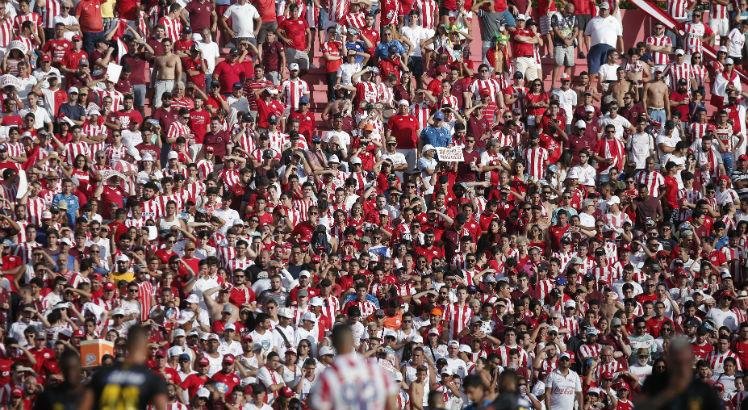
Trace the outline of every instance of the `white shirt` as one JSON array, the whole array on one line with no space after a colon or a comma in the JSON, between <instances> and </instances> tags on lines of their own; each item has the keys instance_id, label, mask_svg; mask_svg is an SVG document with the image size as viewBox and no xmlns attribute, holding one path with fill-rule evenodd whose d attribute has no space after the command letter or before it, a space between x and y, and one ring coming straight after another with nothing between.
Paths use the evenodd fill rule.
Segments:
<instances>
[{"instance_id":1,"label":"white shirt","mask_svg":"<svg viewBox=\"0 0 748 410\"><path fill-rule=\"evenodd\" d=\"M421 57L422 54L420 45L421 41L424 41L430 38L434 35L434 30L425 28L420 26L406 26L400 29L402 36L403 34L414 47L409 51L409 56Z\"/></svg>"},{"instance_id":2,"label":"white shirt","mask_svg":"<svg viewBox=\"0 0 748 410\"><path fill-rule=\"evenodd\" d=\"M599 70L600 80L601 82L610 81L615 81L618 79L617 75L617 71L620 65L614 64L608 64L606 63L601 66Z\"/></svg>"},{"instance_id":3,"label":"white shirt","mask_svg":"<svg viewBox=\"0 0 748 410\"><path fill-rule=\"evenodd\" d=\"M585 35L589 35L591 37L591 41L590 45L593 46L600 44L607 44L615 48L617 44L618 37L622 35L622 24L618 19L611 15L605 18L598 16L589 21L585 30Z\"/></svg>"},{"instance_id":4,"label":"white shirt","mask_svg":"<svg viewBox=\"0 0 748 410\"><path fill-rule=\"evenodd\" d=\"M682 140L674 133L669 136L664 134L658 135L656 143L657 143L659 156L661 157L665 155L659 148L659 144L664 144L666 147L675 148L676 144Z\"/></svg>"},{"instance_id":5,"label":"white shirt","mask_svg":"<svg viewBox=\"0 0 748 410\"><path fill-rule=\"evenodd\" d=\"M735 313L730 310L724 311L719 308L715 307L710 309L707 315L707 318L712 320L717 328L724 326L728 327L733 332L737 331L738 327L738 321Z\"/></svg>"},{"instance_id":6,"label":"white shirt","mask_svg":"<svg viewBox=\"0 0 748 410\"><path fill-rule=\"evenodd\" d=\"M248 3L241 5L237 3L232 5L224 12L223 16L228 19L231 18L232 26L236 38L254 38L254 19L260 19L260 16L257 10L252 4Z\"/></svg>"},{"instance_id":7,"label":"white shirt","mask_svg":"<svg viewBox=\"0 0 748 410\"><path fill-rule=\"evenodd\" d=\"M630 128L631 124L626 118L621 115L616 115L616 118L611 118L608 113L600 118L599 122L599 126L604 129L605 125L610 124L614 125L616 132L614 136L620 140L623 140L624 129Z\"/></svg>"},{"instance_id":8,"label":"white shirt","mask_svg":"<svg viewBox=\"0 0 748 410\"><path fill-rule=\"evenodd\" d=\"M34 114L35 118L34 124L34 128L38 130L44 128L45 123L51 123L52 121L48 111L44 108L40 106L36 106L33 110L25 109L20 111L19 114L22 118L28 113L31 112Z\"/></svg>"},{"instance_id":9,"label":"white shirt","mask_svg":"<svg viewBox=\"0 0 748 410\"><path fill-rule=\"evenodd\" d=\"M727 46L728 52L728 56L732 57L741 58L743 49L745 44L745 36L740 29L736 27L728 34L728 41Z\"/></svg>"},{"instance_id":10,"label":"white shirt","mask_svg":"<svg viewBox=\"0 0 748 410\"><path fill-rule=\"evenodd\" d=\"M577 104L577 93L572 89L565 90L561 89L555 89L552 93L557 96L559 102L559 106L563 109L566 115L566 125L571 124L573 116L573 109Z\"/></svg>"},{"instance_id":11,"label":"white shirt","mask_svg":"<svg viewBox=\"0 0 748 410\"><path fill-rule=\"evenodd\" d=\"M652 136L645 132L639 133L632 134L629 140L629 154L636 165L636 169L644 169L646 166L646 159L655 149L654 140Z\"/></svg>"},{"instance_id":12,"label":"white shirt","mask_svg":"<svg viewBox=\"0 0 748 410\"><path fill-rule=\"evenodd\" d=\"M353 62L355 63L343 63L339 68L337 72L337 77L340 78L341 85L352 85L352 75L357 72L361 70L362 68L361 64Z\"/></svg>"},{"instance_id":13,"label":"white shirt","mask_svg":"<svg viewBox=\"0 0 748 410\"><path fill-rule=\"evenodd\" d=\"M556 410L570 410L574 409L576 394L582 392L581 381L577 373L572 370L568 370L568 374L565 376L561 374L559 369L556 369L550 373L546 381L546 389L550 389L550 395L551 409Z\"/></svg>"},{"instance_id":14,"label":"white shirt","mask_svg":"<svg viewBox=\"0 0 748 410\"><path fill-rule=\"evenodd\" d=\"M207 64L206 74L212 74L216 66L217 60L220 55L220 51L217 43L210 41L212 42L207 43L203 42L197 42L198 46L201 51L201 53Z\"/></svg>"}]
</instances>

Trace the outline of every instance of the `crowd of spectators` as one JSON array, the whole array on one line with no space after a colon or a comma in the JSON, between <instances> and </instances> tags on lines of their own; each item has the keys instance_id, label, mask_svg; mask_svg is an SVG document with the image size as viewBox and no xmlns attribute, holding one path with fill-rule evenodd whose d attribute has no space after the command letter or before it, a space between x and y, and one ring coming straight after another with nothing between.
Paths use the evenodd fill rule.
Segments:
<instances>
[{"instance_id":1,"label":"crowd of spectators","mask_svg":"<svg viewBox=\"0 0 748 410\"><path fill-rule=\"evenodd\" d=\"M138 323L150 330L147 365L167 383L168 408L227 408L231 409L344 408L337 395L349 395L346 408L369 408L368 392L333 392L336 383L318 383L325 369L341 369L329 334L336 323L349 324L357 357L375 359L389 379L372 385L394 390L398 409L485 409L503 400L531 409L633 409L636 399L645 404L663 386L686 380L717 398L715 405L734 410L745 404L748 360L748 158L746 154L748 93L743 91L748 15L747 1L669 0L666 10L679 30L652 19L641 42L627 43L618 1L480 0L167 0L140 2L130 0L0 0L0 252L0 407L14 409L44 407L57 400L72 406L96 368L75 366L81 342L105 338L115 350L101 359L103 368L125 359L127 329Z\"/></svg>"}]
</instances>

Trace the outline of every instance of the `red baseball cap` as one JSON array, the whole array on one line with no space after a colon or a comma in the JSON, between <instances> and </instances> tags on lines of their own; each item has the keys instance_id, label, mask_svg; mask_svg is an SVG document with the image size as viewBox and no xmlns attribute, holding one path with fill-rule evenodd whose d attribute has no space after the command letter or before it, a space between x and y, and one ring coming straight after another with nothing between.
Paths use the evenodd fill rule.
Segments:
<instances>
[{"instance_id":1,"label":"red baseball cap","mask_svg":"<svg viewBox=\"0 0 748 410\"><path fill-rule=\"evenodd\" d=\"M23 390L19 388L13 388L12 392L12 396L15 398L19 398L23 397Z\"/></svg>"},{"instance_id":2,"label":"red baseball cap","mask_svg":"<svg viewBox=\"0 0 748 410\"><path fill-rule=\"evenodd\" d=\"M210 364L209 360L205 357L201 357L198 361L198 364L201 365L208 366Z\"/></svg>"},{"instance_id":3,"label":"red baseball cap","mask_svg":"<svg viewBox=\"0 0 748 410\"><path fill-rule=\"evenodd\" d=\"M42 57L42 61L45 62L51 62L51 57L47 54L43 54Z\"/></svg>"},{"instance_id":4,"label":"red baseball cap","mask_svg":"<svg viewBox=\"0 0 748 410\"><path fill-rule=\"evenodd\" d=\"M233 364L235 360L233 355L231 354L226 354L223 358L222 362L224 363L222 364Z\"/></svg>"},{"instance_id":5,"label":"red baseball cap","mask_svg":"<svg viewBox=\"0 0 748 410\"><path fill-rule=\"evenodd\" d=\"M104 290L107 291L112 291L116 289L116 286L111 282L106 282L104 285Z\"/></svg>"}]
</instances>

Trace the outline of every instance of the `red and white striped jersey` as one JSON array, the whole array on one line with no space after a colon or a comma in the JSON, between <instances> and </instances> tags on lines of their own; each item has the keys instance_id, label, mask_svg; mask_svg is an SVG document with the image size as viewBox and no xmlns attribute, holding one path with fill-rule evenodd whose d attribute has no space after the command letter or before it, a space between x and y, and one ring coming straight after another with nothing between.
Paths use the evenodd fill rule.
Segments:
<instances>
[{"instance_id":1,"label":"red and white striped jersey","mask_svg":"<svg viewBox=\"0 0 748 410\"><path fill-rule=\"evenodd\" d=\"M149 314L152 307L154 291L153 293L153 285L147 281L138 283L138 299L140 303L141 311L141 320L144 321L148 320Z\"/></svg>"},{"instance_id":2,"label":"red and white striped jersey","mask_svg":"<svg viewBox=\"0 0 748 410\"><path fill-rule=\"evenodd\" d=\"M191 130L188 125L183 124L179 121L174 121L169 127L167 134L167 140L172 141L181 136L188 140L191 138Z\"/></svg>"},{"instance_id":3,"label":"red and white striped jersey","mask_svg":"<svg viewBox=\"0 0 748 410\"><path fill-rule=\"evenodd\" d=\"M299 78L293 79L289 78L282 83L282 92L283 100L286 105L290 105L292 111L298 110L299 106L299 101L301 97L310 93L310 90L307 82Z\"/></svg>"},{"instance_id":4,"label":"red and white striped jersey","mask_svg":"<svg viewBox=\"0 0 748 410\"><path fill-rule=\"evenodd\" d=\"M17 33L21 33L21 25L27 21L31 21L35 27L42 27L42 17L38 13L32 12L22 15L16 15L14 19L14 29Z\"/></svg>"},{"instance_id":5,"label":"red and white striped jersey","mask_svg":"<svg viewBox=\"0 0 748 410\"><path fill-rule=\"evenodd\" d=\"M659 196L659 192L660 188L664 185L664 178L659 172L655 171L650 172L642 170L638 173L636 177L636 182L639 184L645 184L648 188L649 194L655 197Z\"/></svg>"},{"instance_id":6,"label":"red and white striped jersey","mask_svg":"<svg viewBox=\"0 0 748 410\"><path fill-rule=\"evenodd\" d=\"M448 323L449 329L449 335L450 339L457 339L457 335L465 328L467 327L474 313L467 303L461 306L456 303L454 303L447 306L443 314L443 319Z\"/></svg>"},{"instance_id":7,"label":"red and white striped jersey","mask_svg":"<svg viewBox=\"0 0 748 410\"><path fill-rule=\"evenodd\" d=\"M709 18L712 19L728 19L727 5L722 5L715 1L713 1L711 5L711 12Z\"/></svg>"},{"instance_id":8,"label":"red and white striped jersey","mask_svg":"<svg viewBox=\"0 0 748 410\"><path fill-rule=\"evenodd\" d=\"M386 106L394 106L394 90L389 86L383 82L378 84L377 89L378 98L378 102Z\"/></svg>"},{"instance_id":9,"label":"red and white striped jersey","mask_svg":"<svg viewBox=\"0 0 748 410\"><path fill-rule=\"evenodd\" d=\"M592 269L591 272L595 277L599 281L609 284L619 280L623 277L623 269L620 262L616 262L607 264L606 266L597 266Z\"/></svg>"},{"instance_id":10,"label":"red and white striped jersey","mask_svg":"<svg viewBox=\"0 0 748 410\"><path fill-rule=\"evenodd\" d=\"M239 174L238 170L234 169L223 169L219 175L219 179L224 183L225 187L229 188L233 188L237 184L240 182Z\"/></svg>"},{"instance_id":11,"label":"red and white striped jersey","mask_svg":"<svg viewBox=\"0 0 748 410\"><path fill-rule=\"evenodd\" d=\"M672 48L672 42L670 38L665 35L659 36L661 37L651 36L647 37L646 42L648 45L659 46L665 46L670 45ZM667 53L659 52L652 52L653 65L667 65L669 62L669 56Z\"/></svg>"},{"instance_id":12,"label":"red and white striped jersey","mask_svg":"<svg viewBox=\"0 0 748 410\"><path fill-rule=\"evenodd\" d=\"M172 42L176 42L179 38L183 29L183 25L180 19L176 18L172 18L168 16L163 16L158 22L158 24L164 26L165 30L166 37L172 40Z\"/></svg>"},{"instance_id":13,"label":"red and white striped jersey","mask_svg":"<svg viewBox=\"0 0 748 410\"><path fill-rule=\"evenodd\" d=\"M674 62L670 64L668 72L670 77L670 85L672 89L675 89L678 81L682 79L687 80L690 84L690 78L692 74L692 68L690 63L684 61L681 65Z\"/></svg>"},{"instance_id":14,"label":"red and white striped jersey","mask_svg":"<svg viewBox=\"0 0 748 410\"><path fill-rule=\"evenodd\" d=\"M104 99L108 96L112 99L112 103L109 108L110 112L116 112L124 108L123 107L124 95L120 92L116 90L94 89L96 95L98 99L99 106L103 107L103 103Z\"/></svg>"},{"instance_id":15,"label":"red and white striped jersey","mask_svg":"<svg viewBox=\"0 0 748 410\"><path fill-rule=\"evenodd\" d=\"M127 147L123 145L116 146L111 145L106 148L105 152L105 156L108 164L112 164L118 161L126 159L127 153Z\"/></svg>"},{"instance_id":16,"label":"red and white striped jersey","mask_svg":"<svg viewBox=\"0 0 748 410\"><path fill-rule=\"evenodd\" d=\"M592 358L596 358L599 356L602 346L599 344L595 344L593 345L585 343L579 347L580 358L583 359Z\"/></svg>"},{"instance_id":17,"label":"red and white striped jersey","mask_svg":"<svg viewBox=\"0 0 748 410\"><path fill-rule=\"evenodd\" d=\"M350 2L350 0L330 0L330 8L329 8L331 16L335 21L342 21L343 17L348 13Z\"/></svg>"},{"instance_id":18,"label":"red and white striped jersey","mask_svg":"<svg viewBox=\"0 0 748 410\"><path fill-rule=\"evenodd\" d=\"M236 258L231 259L225 264L225 268L230 272L232 272L238 269L244 270L248 267L253 265L254 263L253 261L245 257L240 259Z\"/></svg>"},{"instance_id":19,"label":"red and white striped jersey","mask_svg":"<svg viewBox=\"0 0 748 410\"><path fill-rule=\"evenodd\" d=\"M146 201L143 201L142 205L143 211L142 209L143 216L146 220L148 219L152 219L155 221L163 215L163 211L161 207L161 204L157 197Z\"/></svg>"},{"instance_id":20,"label":"red and white striped jersey","mask_svg":"<svg viewBox=\"0 0 748 410\"><path fill-rule=\"evenodd\" d=\"M322 315L331 318L335 318L340 310L340 304L339 299L335 296L331 295L327 297L321 297L323 302L322 311Z\"/></svg>"},{"instance_id":21,"label":"red and white striped jersey","mask_svg":"<svg viewBox=\"0 0 748 410\"><path fill-rule=\"evenodd\" d=\"M459 110L459 102L457 97L453 95L450 94L439 99L437 106L441 107L448 106L455 110Z\"/></svg>"},{"instance_id":22,"label":"red and white striped jersey","mask_svg":"<svg viewBox=\"0 0 748 410\"><path fill-rule=\"evenodd\" d=\"M683 20L687 18L687 8L690 1L688 0L669 0L667 9L671 17L677 20Z\"/></svg>"},{"instance_id":23,"label":"red and white striped jersey","mask_svg":"<svg viewBox=\"0 0 748 410\"><path fill-rule=\"evenodd\" d=\"M526 150L525 155L528 176L529 176L538 180L543 180L549 156L548 152L545 148L537 146Z\"/></svg>"},{"instance_id":24,"label":"red and white striped jersey","mask_svg":"<svg viewBox=\"0 0 748 410\"><path fill-rule=\"evenodd\" d=\"M39 225L41 221L41 216L43 211L47 209L47 202L43 198L39 197L27 198L27 216L29 221L35 225Z\"/></svg>"},{"instance_id":25,"label":"red and white striped jersey","mask_svg":"<svg viewBox=\"0 0 748 410\"><path fill-rule=\"evenodd\" d=\"M176 203L177 212L181 211L184 207L183 202L183 198L181 194L176 193L172 193L167 195L168 194L159 195L157 198L160 203L160 209L165 210L168 202L173 201Z\"/></svg>"},{"instance_id":26,"label":"red and white striped jersey","mask_svg":"<svg viewBox=\"0 0 748 410\"><path fill-rule=\"evenodd\" d=\"M0 23L0 47L6 48L14 37L13 28L13 21L9 18L4 18Z\"/></svg>"},{"instance_id":27,"label":"red and white striped jersey","mask_svg":"<svg viewBox=\"0 0 748 410\"><path fill-rule=\"evenodd\" d=\"M571 317L564 316L561 318L560 329L566 329L570 332L564 336L564 340L568 340L571 336L575 336L579 333L580 327L578 318L573 316Z\"/></svg>"},{"instance_id":28,"label":"red and white striped jersey","mask_svg":"<svg viewBox=\"0 0 748 410\"><path fill-rule=\"evenodd\" d=\"M375 410L384 409L389 396L395 395L399 392L399 388L388 371L384 369L373 359L365 358L356 354L344 354L336 357L333 363L322 372L313 386L308 399L311 408L322 410Z\"/></svg>"},{"instance_id":29,"label":"red and white striped jersey","mask_svg":"<svg viewBox=\"0 0 748 410\"><path fill-rule=\"evenodd\" d=\"M21 156L25 154L25 151L23 146L21 142L7 142L6 145L8 152L9 156L13 157L17 157Z\"/></svg>"},{"instance_id":30,"label":"red and white striped jersey","mask_svg":"<svg viewBox=\"0 0 748 410\"><path fill-rule=\"evenodd\" d=\"M285 145L289 143L289 136L286 134L278 130L274 131L268 131L267 136L268 136L270 148L277 152L281 152L285 149Z\"/></svg>"},{"instance_id":31,"label":"red and white striped jersey","mask_svg":"<svg viewBox=\"0 0 748 410\"><path fill-rule=\"evenodd\" d=\"M308 211L311 206L314 205L313 201L306 199L295 199L292 201L294 209L299 210L299 217L301 221L306 221L308 217Z\"/></svg>"},{"instance_id":32,"label":"red and white striped jersey","mask_svg":"<svg viewBox=\"0 0 748 410\"><path fill-rule=\"evenodd\" d=\"M596 370L595 371L595 377L599 380L604 372L611 372L614 376L621 371L625 370L625 368L619 361L613 360L611 362L605 363L599 362Z\"/></svg>"},{"instance_id":33,"label":"red and white striped jersey","mask_svg":"<svg viewBox=\"0 0 748 410\"><path fill-rule=\"evenodd\" d=\"M507 365L510 361L510 350L517 349L519 353L519 363L521 367L528 367L529 357L527 353L520 345L516 345L512 346L503 345L499 346L496 352L500 356L502 365Z\"/></svg>"},{"instance_id":34,"label":"red and white striped jersey","mask_svg":"<svg viewBox=\"0 0 748 410\"><path fill-rule=\"evenodd\" d=\"M197 164L198 174L202 179L207 178L207 175L213 172L214 170L214 162L205 159L201 159Z\"/></svg>"},{"instance_id":35,"label":"red and white striped jersey","mask_svg":"<svg viewBox=\"0 0 748 410\"><path fill-rule=\"evenodd\" d=\"M66 159L69 164L73 164L75 159L78 155L82 155L90 159L91 155L88 143L84 141L79 142L75 143L72 142L67 144L66 149Z\"/></svg>"},{"instance_id":36,"label":"red and white striped jersey","mask_svg":"<svg viewBox=\"0 0 748 410\"><path fill-rule=\"evenodd\" d=\"M419 127L419 131L427 127L428 125L428 121L431 115L431 111L428 105L424 103L420 103L412 105L410 110L412 115L416 118Z\"/></svg>"},{"instance_id":37,"label":"red and white striped jersey","mask_svg":"<svg viewBox=\"0 0 748 410\"><path fill-rule=\"evenodd\" d=\"M357 13L347 13L341 22L341 24L348 27L352 27L358 30L363 29L366 25L366 15L362 11Z\"/></svg>"},{"instance_id":38,"label":"red and white striped jersey","mask_svg":"<svg viewBox=\"0 0 748 410\"><path fill-rule=\"evenodd\" d=\"M689 22L684 25L684 29L686 37L686 54L692 54L698 52L703 52L703 39L710 30L706 25L700 22L695 23L693 22Z\"/></svg>"},{"instance_id":39,"label":"red and white striped jersey","mask_svg":"<svg viewBox=\"0 0 748 410\"><path fill-rule=\"evenodd\" d=\"M692 66L691 71L694 78L696 79L698 86L706 86L708 71L706 67L702 64L696 64Z\"/></svg>"},{"instance_id":40,"label":"red and white striped jersey","mask_svg":"<svg viewBox=\"0 0 748 410\"><path fill-rule=\"evenodd\" d=\"M436 22L435 13L438 9L438 2L434 0L416 0L415 4L413 5L414 9L420 11L421 19L421 25L425 28L432 29L436 29Z\"/></svg>"},{"instance_id":41,"label":"red and white striped jersey","mask_svg":"<svg viewBox=\"0 0 748 410\"><path fill-rule=\"evenodd\" d=\"M623 212L619 212L617 215L611 214L613 213L608 213L604 215L605 221L607 226L611 228L620 230L623 226L623 224L627 222L632 223L627 213Z\"/></svg>"},{"instance_id":42,"label":"red and white striped jersey","mask_svg":"<svg viewBox=\"0 0 748 410\"><path fill-rule=\"evenodd\" d=\"M492 102L497 103L496 97L497 93L501 91L501 87L499 81L494 78L487 79L489 80L478 79L473 82L470 87L470 91L474 94L474 99L479 99L482 91L487 90L490 92L489 97Z\"/></svg>"},{"instance_id":43,"label":"red and white striped jersey","mask_svg":"<svg viewBox=\"0 0 748 410\"><path fill-rule=\"evenodd\" d=\"M44 28L53 29L55 24L54 18L60 15L61 11L61 2L58 0L45 0L44 17Z\"/></svg>"},{"instance_id":44,"label":"red and white striped jersey","mask_svg":"<svg viewBox=\"0 0 748 410\"><path fill-rule=\"evenodd\" d=\"M691 134L694 141L700 141L703 137L709 130L714 131L714 125L707 123L691 123L688 128Z\"/></svg>"},{"instance_id":45,"label":"red and white striped jersey","mask_svg":"<svg viewBox=\"0 0 748 410\"><path fill-rule=\"evenodd\" d=\"M729 357L733 358L737 363L737 370L738 372L742 371L741 365L741 361L738 355L730 350L726 351L728 352L720 353L716 351L712 351L707 357L707 361L712 370L715 375L718 374L724 373L724 360Z\"/></svg>"}]
</instances>

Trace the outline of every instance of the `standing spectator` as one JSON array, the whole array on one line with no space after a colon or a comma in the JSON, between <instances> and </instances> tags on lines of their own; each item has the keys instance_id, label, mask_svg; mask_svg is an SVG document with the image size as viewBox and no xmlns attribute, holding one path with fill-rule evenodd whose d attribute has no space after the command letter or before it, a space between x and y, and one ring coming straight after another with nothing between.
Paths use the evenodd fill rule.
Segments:
<instances>
[{"instance_id":1,"label":"standing spectator","mask_svg":"<svg viewBox=\"0 0 748 410\"><path fill-rule=\"evenodd\" d=\"M94 45L104 37L104 32L103 19L100 6L101 0L82 0L77 5L75 11L75 16L78 20L80 25L80 29L83 34L83 47L89 54L94 50Z\"/></svg>"},{"instance_id":2,"label":"standing spectator","mask_svg":"<svg viewBox=\"0 0 748 410\"><path fill-rule=\"evenodd\" d=\"M245 0L238 0L238 2L229 6L227 10L222 14L221 21L222 28L233 42L236 48L241 41L250 41L252 44L257 45L257 35L260 29L261 19L260 15L254 5ZM230 18L231 25L227 24Z\"/></svg>"},{"instance_id":3,"label":"standing spectator","mask_svg":"<svg viewBox=\"0 0 748 410\"><path fill-rule=\"evenodd\" d=\"M606 2L602 2L599 7L600 15L595 17L588 23L584 33L590 46L587 57L588 65L588 73L592 76L593 84L597 84L598 73L599 69L606 61L608 54L612 49L622 53L624 49L623 46L623 29L620 21L610 14L610 5Z\"/></svg>"},{"instance_id":4,"label":"standing spectator","mask_svg":"<svg viewBox=\"0 0 748 410\"><path fill-rule=\"evenodd\" d=\"M292 3L289 7L289 18L285 19L279 26L278 34L280 39L285 43L286 63L297 63L303 73L307 72L310 66L309 51L311 32L307 22L301 17L298 5Z\"/></svg>"}]
</instances>

